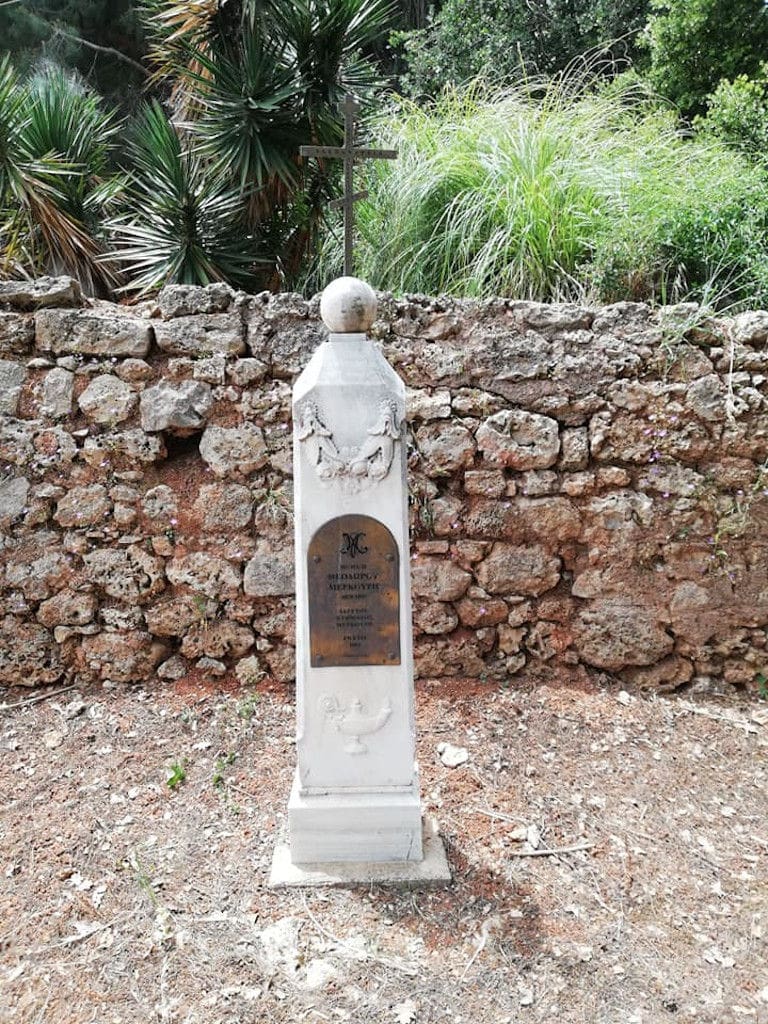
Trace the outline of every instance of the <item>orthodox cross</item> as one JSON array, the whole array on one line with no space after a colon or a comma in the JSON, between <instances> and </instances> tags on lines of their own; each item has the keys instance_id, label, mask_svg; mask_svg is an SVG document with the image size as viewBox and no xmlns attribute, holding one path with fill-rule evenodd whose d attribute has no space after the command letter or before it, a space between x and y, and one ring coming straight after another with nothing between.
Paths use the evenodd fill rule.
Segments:
<instances>
[{"instance_id":1,"label":"orthodox cross","mask_svg":"<svg viewBox=\"0 0 768 1024\"><path fill-rule=\"evenodd\" d=\"M359 105L352 95L347 93L340 109L344 115L344 143L342 147L306 145L300 147L300 154L305 157L330 158L339 158L344 160L344 193L342 198L331 202L331 208L344 208L344 276L352 276L353 270L354 203L367 197L367 191L354 192L353 173L354 161L366 159L395 159L398 155L397 150L390 150L367 148L355 148L354 141L356 121Z\"/></svg>"}]
</instances>

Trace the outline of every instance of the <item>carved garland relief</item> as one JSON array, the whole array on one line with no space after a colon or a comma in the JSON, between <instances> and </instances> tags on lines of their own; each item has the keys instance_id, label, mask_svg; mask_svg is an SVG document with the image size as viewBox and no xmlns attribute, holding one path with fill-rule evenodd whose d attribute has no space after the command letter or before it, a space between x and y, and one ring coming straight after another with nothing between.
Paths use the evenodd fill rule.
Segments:
<instances>
[{"instance_id":1,"label":"carved garland relief","mask_svg":"<svg viewBox=\"0 0 768 1024\"><path fill-rule=\"evenodd\" d=\"M380 403L378 418L372 427L368 429L367 435L357 447L338 447L315 402L307 402L300 411L297 435L321 481L338 481L348 491L353 492L387 477L394 458L396 444L402 440L402 424L398 419L396 403L385 400Z\"/></svg>"}]
</instances>

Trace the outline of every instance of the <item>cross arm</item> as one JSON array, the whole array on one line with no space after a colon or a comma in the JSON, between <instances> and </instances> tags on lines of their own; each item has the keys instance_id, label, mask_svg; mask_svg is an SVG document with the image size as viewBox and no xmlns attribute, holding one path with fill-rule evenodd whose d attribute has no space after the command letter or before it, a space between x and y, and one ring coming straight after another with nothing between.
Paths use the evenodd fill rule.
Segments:
<instances>
[{"instance_id":1,"label":"cross arm","mask_svg":"<svg viewBox=\"0 0 768 1024\"><path fill-rule=\"evenodd\" d=\"M303 145L300 149L300 155L307 157L345 158L350 154L342 147ZM396 159L398 155L398 150L392 150L365 148L355 148L350 152L354 160L369 159Z\"/></svg>"}]
</instances>

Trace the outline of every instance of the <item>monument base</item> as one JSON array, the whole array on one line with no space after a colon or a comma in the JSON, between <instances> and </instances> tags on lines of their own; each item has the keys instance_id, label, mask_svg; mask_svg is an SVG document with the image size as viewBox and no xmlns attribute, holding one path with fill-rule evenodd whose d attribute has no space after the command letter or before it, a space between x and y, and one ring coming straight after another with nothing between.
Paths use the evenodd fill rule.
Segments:
<instances>
[{"instance_id":1,"label":"monument base","mask_svg":"<svg viewBox=\"0 0 768 1024\"><path fill-rule=\"evenodd\" d=\"M422 838L423 859L419 861L361 862L332 862L294 863L291 859L291 848L286 835L281 838L275 850L268 885L272 889L321 886L342 888L346 887L369 886L373 884L390 885L405 888L436 887L451 884L452 878L443 843L437 832L434 821L426 818L423 823Z\"/></svg>"},{"instance_id":2,"label":"monument base","mask_svg":"<svg viewBox=\"0 0 768 1024\"><path fill-rule=\"evenodd\" d=\"M386 791L336 791L317 793L302 792L297 775L294 780L288 804L289 843L292 863L421 861L423 857L421 811L418 776L411 787Z\"/></svg>"}]
</instances>

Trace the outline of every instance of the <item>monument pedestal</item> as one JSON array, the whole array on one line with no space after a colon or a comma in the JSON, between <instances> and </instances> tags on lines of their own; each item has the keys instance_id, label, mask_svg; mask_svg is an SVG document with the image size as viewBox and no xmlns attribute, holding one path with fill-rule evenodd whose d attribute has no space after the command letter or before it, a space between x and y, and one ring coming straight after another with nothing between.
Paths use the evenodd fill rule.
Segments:
<instances>
[{"instance_id":1,"label":"monument pedestal","mask_svg":"<svg viewBox=\"0 0 768 1024\"><path fill-rule=\"evenodd\" d=\"M417 777L411 786L395 789L344 792L340 790L312 794L302 791L298 777L294 782L288 805L288 814L292 859L298 863L341 861L351 862L418 861L423 860L420 793Z\"/></svg>"},{"instance_id":2,"label":"monument pedestal","mask_svg":"<svg viewBox=\"0 0 768 1024\"><path fill-rule=\"evenodd\" d=\"M270 884L339 884L380 879L443 883L451 879L440 840L431 832L425 861L415 744L409 542L406 473L404 385L365 333L375 317L376 297L366 283L344 277L325 289L320 310L331 336L315 352L293 389L295 510L297 673L297 771L288 805L288 841L277 850ZM293 866L288 874L303 881L287 882L286 863Z\"/></svg>"},{"instance_id":3,"label":"monument pedestal","mask_svg":"<svg viewBox=\"0 0 768 1024\"><path fill-rule=\"evenodd\" d=\"M275 849L269 881L270 888L312 887L316 886L339 887L369 887L376 884L406 888L423 888L438 887L451 884L452 878L443 843L437 832L436 822L428 818L421 824L421 838L422 860L392 860L372 862L327 862L295 863L292 859L292 851L286 835L282 836Z\"/></svg>"}]
</instances>

